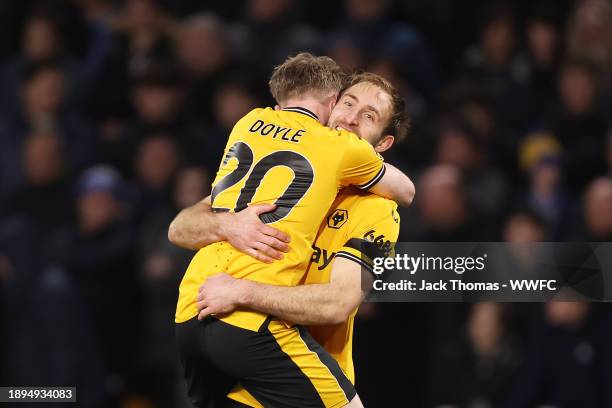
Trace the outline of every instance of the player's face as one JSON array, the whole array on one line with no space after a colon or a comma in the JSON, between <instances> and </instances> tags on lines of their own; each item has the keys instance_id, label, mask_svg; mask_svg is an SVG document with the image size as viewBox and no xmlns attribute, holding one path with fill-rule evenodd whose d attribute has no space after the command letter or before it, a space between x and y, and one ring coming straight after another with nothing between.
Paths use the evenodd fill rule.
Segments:
<instances>
[{"instance_id":1,"label":"player's face","mask_svg":"<svg viewBox=\"0 0 612 408\"><path fill-rule=\"evenodd\" d=\"M338 102L332 111L328 124L330 128L342 128L358 135L369 142L373 144L380 140L383 135L383 131L388 124L391 117L392 104L391 103L391 96L375 85L367 82L361 82L347 89L341 96Z\"/></svg>"}]
</instances>

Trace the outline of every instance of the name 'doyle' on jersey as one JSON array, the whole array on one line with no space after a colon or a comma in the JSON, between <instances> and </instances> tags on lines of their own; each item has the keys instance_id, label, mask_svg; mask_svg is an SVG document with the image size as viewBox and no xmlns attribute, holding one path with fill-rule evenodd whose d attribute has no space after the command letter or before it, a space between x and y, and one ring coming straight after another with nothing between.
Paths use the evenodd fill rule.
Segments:
<instances>
[{"instance_id":1,"label":"name 'doyle' on jersey","mask_svg":"<svg viewBox=\"0 0 612 408\"><path fill-rule=\"evenodd\" d=\"M249 132L254 133L258 133L263 136L268 136L274 139L278 139L295 143L300 142L299 138L304 134L305 130L303 129L296 130L288 127L282 127L271 123L267 123L262 120L258 120L249 128Z\"/></svg>"}]
</instances>

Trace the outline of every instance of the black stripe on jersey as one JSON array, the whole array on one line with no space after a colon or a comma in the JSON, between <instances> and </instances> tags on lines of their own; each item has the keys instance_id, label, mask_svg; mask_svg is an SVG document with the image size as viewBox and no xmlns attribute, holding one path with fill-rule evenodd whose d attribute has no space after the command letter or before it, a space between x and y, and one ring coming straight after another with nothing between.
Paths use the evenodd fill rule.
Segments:
<instances>
[{"instance_id":1,"label":"black stripe on jersey","mask_svg":"<svg viewBox=\"0 0 612 408\"><path fill-rule=\"evenodd\" d=\"M380 170L374 178L368 182L364 184L356 186L360 189L365 190L369 189L381 180L384 175L386 171L386 167L384 163Z\"/></svg>"},{"instance_id":2,"label":"black stripe on jersey","mask_svg":"<svg viewBox=\"0 0 612 408\"><path fill-rule=\"evenodd\" d=\"M316 353L320 360L329 370L338 382L346 397L349 402L355 397L356 393L355 388L337 363L330 354L326 352L320 344L315 341L305 327L296 324L300 336L310 351Z\"/></svg>"},{"instance_id":3,"label":"black stripe on jersey","mask_svg":"<svg viewBox=\"0 0 612 408\"><path fill-rule=\"evenodd\" d=\"M381 248L381 247L371 242L362 239L354 238L350 238L343 246L355 249L359 251L370 259L373 259L377 257L383 258L388 256Z\"/></svg>"},{"instance_id":4,"label":"black stripe on jersey","mask_svg":"<svg viewBox=\"0 0 612 408\"><path fill-rule=\"evenodd\" d=\"M230 212L230 209L226 208L219 208L211 207L212 211L212 212L217 213L223 213Z\"/></svg>"},{"instance_id":5,"label":"black stripe on jersey","mask_svg":"<svg viewBox=\"0 0 612 408\"><path fill-rule=\"evenodd\" d=\"M311 117L316 120L318 121L319 120L316 114L315 114L311 111L305 108L299 107L287 107L282 109L283 111L287 111L301 113Z\"/></svg>"},{"instance_id":6,"label":"black stripe on jersey","mask_svg":"<svg viewBox=\"0 0 612 408\"><path fill-rule=\"evenodd\" d=\"M348 252L342 251L340 251L336 253L336 257L342 257L353 261L359 264L370 272L373 273L373 265L364 260Z\"/></svg>"}]
</instances>

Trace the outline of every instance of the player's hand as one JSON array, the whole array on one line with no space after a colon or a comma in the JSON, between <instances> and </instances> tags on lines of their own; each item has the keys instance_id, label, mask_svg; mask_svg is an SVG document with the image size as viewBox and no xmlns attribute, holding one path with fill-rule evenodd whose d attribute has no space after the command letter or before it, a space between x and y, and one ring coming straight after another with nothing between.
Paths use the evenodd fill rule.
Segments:
<instances>
[{"instance_id":1,"label":"player's hand","mask_svg":"<svg viewBox=\"0 0 612 408\"><path fill-rule=\"evenodd\" d=\"M233 246L240 251L249 255L258 260L266 263L270 263L283 257L282 253L290 251L288 244L290 240L288 235L276 229L266 225L260 219L258 215L272 211L277 207L272 204L259 204L257 205L252 205L241 211L233 214L228 214L228 220L223 226L223 234L226 240Z\"/></svg>"},{"instance_id":2,"label":"player's hand","mask_svg":"<svg viewBox=\"0 0 612 408\"><path fill-rule=\"evenodd\" d=\"M200 286L196 304L199 312L198 319L201 320L212 314L225 314L233 311L239 306L240 292L240 280L234 278L224 273L220 273L210 277Z\"/></svg>"}]
</instances>

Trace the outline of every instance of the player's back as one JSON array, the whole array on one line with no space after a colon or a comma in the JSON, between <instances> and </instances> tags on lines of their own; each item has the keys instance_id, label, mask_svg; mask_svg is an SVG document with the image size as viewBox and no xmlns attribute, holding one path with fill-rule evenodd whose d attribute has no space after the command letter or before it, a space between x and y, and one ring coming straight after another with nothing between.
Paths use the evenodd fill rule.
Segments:
<instances>
[{"instance_id":1,"label":"player's back","mask_svg":"<svg viewBox=\"0 0 612 408\"><path fill-rule=\"evenodd\" d=\"M213 185L212 204L215 211L240 211L250 204L275 203L277 207L273 212L262 215L261 220L287 233L291 238L291 250L282 260L266 265L238 251L225 242L210 245L200 250L193 259L181 284L176 322L185 321L197 314L194 302L198 288L208 276L220 272L225 272L237 278L245 278L265 283L290 286L297 285L304 276L311 254L311 247L320 224L341 186L348 184L361 185L366 188L378 181L384 172L382 160L368 143L348 132L332 130L320 124L314 114L302 108L289 108L279 111L268 108L253 110L238 122L230 135L222 162ZM256 329L266 317L256 312L244 312L240 310L223 319L242 328Z\"/></svg>"}]
</instances>

